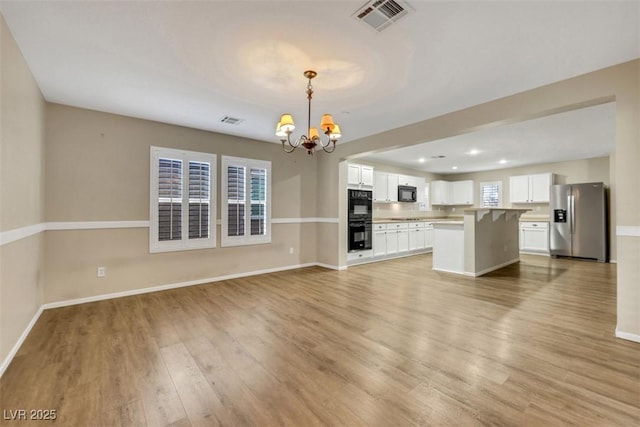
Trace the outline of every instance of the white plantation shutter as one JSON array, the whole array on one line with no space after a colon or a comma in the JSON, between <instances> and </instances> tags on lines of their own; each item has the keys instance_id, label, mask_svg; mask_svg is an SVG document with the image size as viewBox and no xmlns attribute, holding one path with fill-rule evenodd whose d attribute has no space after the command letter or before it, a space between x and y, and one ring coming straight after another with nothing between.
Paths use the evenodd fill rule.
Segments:
<instances>
[{"instance_id":1,"label":"white plantation shutter","mask_svg":"<svg viewBox=\"0 0 640 427\"><path fill-rule=\"evenodd\" d=\"M270 243L271 239L270 208L271 162L223 156L222 161L222 168L224 172L222 178L222 201L225 206L222 207L222 246L245 245L249 244Z\"/></svg>"},{"instance_id":2,"label":"white plantation shutter","mask_svg":"<svg viewBox=\"0 0 640 427\"><path fill-rule=\"evenodd\" d=\"M211 202L210 183L211 179L210 174L210 163L190 161L189 166L189 239L208 238L210 234L209 224L210 200Z\"/></svg>"},{"instance_id":3,"label":"white plantation shutter","mask_svg":"<svg viewBox=\"0 0 640 427\"><path fill-rule=\"evenodd\" d=\"M481 207L500 207L502 203L501 200L501 186L502 184L499 180L494 182L486 182L480 183L481 203Z\"/></svg>"},{"instance_id":4,"label":"white plantation shutter","mask_svg":"<svg viewBox=\"0 0 640 427\"><path fill-rule=\"evenodd\" d=\"M227 173L227 207L226 211L228 216L227 217L228 236L244 236L245 232L245 195L246 191L245 174L245 168L241 166L235 166L231 165L226 167Z\"/></svg>"},{"instance_id":5,"label":"white plantation shutter","mask_svg":"<svg viewBox=\"0 0 640 427\"><path fill-rule=\"evenodd\" d=\"M266 206L266 178L267 174L265 169L251 168L251 235L264 235L266 231L266 214L265 210Z\"/></svg>"},{"instance_id":6,"label":"white plantation shutter","mask_svg":"<svg viewBox=\"0 0 640 427\"><path fill-rule=\"evenodd\" d=\"M215 174L216 156L212 154L151 147L150 188L150 252L158 252L215 247L215 199L211 196L215 194Z\"/></svg>"},{"instance_id":7,"label":"white plantation shutter","mask_svg":"<svg viewBox=\"0 0 640 427\"><path fill-rule=\"evenodd\" d=\"M179 240L183 237L181 231L182 223L182 161L176 159L160 158L158 161L158 193L157 203L158 215L157 228L159 241L175 240Z\"/></svg>"}]
</instances>

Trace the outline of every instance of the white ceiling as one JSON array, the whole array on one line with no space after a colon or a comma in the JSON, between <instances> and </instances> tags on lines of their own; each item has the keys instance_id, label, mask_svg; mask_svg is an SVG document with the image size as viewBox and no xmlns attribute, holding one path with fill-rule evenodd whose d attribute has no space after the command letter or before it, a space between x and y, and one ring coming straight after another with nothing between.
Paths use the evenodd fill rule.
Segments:
<instances>
[{"instance_id":1,"label":"white ceiling","mask_svg":"<svg viewBox=\"0 0 640 427\"><path fill-rule=\"evenodd\" d=\"M281 112L293 113L300 130L306 126L305 69L315 69L319 74L314 81L313 122L319 121L322 112L331 112L342 127L343 143L640 57L640 2L587 1L551 2L498 1L444 2L408 0L415 11L379 34L351 16L365 1L243 1L161 2L55 1L45 2L0 0L0 8L43 93L48 101L273 142L275 126ZM238 126L218 122L226 115L244 119ZM521 126L516 132L527 133Z\"/></svg>"},{"instance_id":2,"label":"white ceiling","mask_svg":"<svg viewBox=\"0 0 640 427\"><path fill-rule=\"evenodd\" d=\"M438 174L453 174L509 168L540 163L547 163L607 156L613 151L615 143L615 102L596 106L503 126L495 127L471 133L389 151L366 155L360 158L375 162L396 165Z\"/></svg>"}]
</instances>

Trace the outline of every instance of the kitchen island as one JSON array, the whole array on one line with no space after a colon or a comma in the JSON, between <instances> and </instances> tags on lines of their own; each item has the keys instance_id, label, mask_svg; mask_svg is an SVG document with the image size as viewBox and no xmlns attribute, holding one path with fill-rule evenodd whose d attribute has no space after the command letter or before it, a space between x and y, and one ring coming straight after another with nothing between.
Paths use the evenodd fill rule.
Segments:
<instances>
[{"instance_id":1,"label":"kitchen island","mask_svg":"<svg viewBox=\"0 0 640 427\"><path fill-rule=\"evenodd\" d=\"M476 277L506 266L519 261L519 217L530 209L497 208L472 208L464 210L463 221L443 221L434 223L433 269Z\"/></svg>"}]
</instances>

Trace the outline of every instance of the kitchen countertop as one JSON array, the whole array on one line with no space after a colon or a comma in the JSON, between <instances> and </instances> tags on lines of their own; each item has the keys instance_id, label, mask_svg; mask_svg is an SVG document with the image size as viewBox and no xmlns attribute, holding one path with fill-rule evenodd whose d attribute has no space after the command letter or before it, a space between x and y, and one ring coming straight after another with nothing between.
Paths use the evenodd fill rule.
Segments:
<instances>
[{"instance_id":1,"label":"kitchen countertop","mask_svg":"<svg viewBox=\"0 0 640 427\"><path fill-rule=\"evenodd\" d=\"M407 222L437 222L450 220L452 218L446 218L443 217L439 218L380 218L371 220L374 223L386 223Z\"/></svg>"},{"instance_id":2,"label":"kitchen countertop","mask_svg":"<svg viewBox=\"0 0 640 427\"><path fill-rule=\"evenodd\" d=\"M521 216L519 220L521 222L549 222L550 220L549 216L547 215L541 215L533 216L535 215L530 215L528 216Z\"/></svg>"},{"instance_id":3,"label":"kitchen countertop","mask_svg":"<svg viewBox=\"0 0 640 427\"><path fill-rule=\"evenodd\" d=\"M462 220L441 220L443 221L438 221L433 224L437 226L442 225L457 225L462 226L464 225L464 221Z\"/></svg>"}]
</instances>

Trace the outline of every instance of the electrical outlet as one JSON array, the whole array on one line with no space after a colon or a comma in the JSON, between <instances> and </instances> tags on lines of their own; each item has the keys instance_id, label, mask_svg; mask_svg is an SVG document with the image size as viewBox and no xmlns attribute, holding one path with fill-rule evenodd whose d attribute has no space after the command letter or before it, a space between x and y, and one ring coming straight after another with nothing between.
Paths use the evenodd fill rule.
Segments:
<instances>
[{"instance_id":1,"label":"electrical outlet","mask_svg":"<svg viewBox=\"0 0 640 427\"><path fill-rule=\"evenodd\" d=\"M289 249L289 254L293 254L294 253L294 249L295 248L291 247Z\"/></svg>"},{"instance_id":2,"label":"electrical outlet","mask_svg":"<svg viewBox=\"0 0 640 427\"><path fill-rule=\"evenodd\" d=\"M97 276L98 278L102 278L106 276L106 267L98 267L97 270Z\"/></svg>"}]
</instances>

